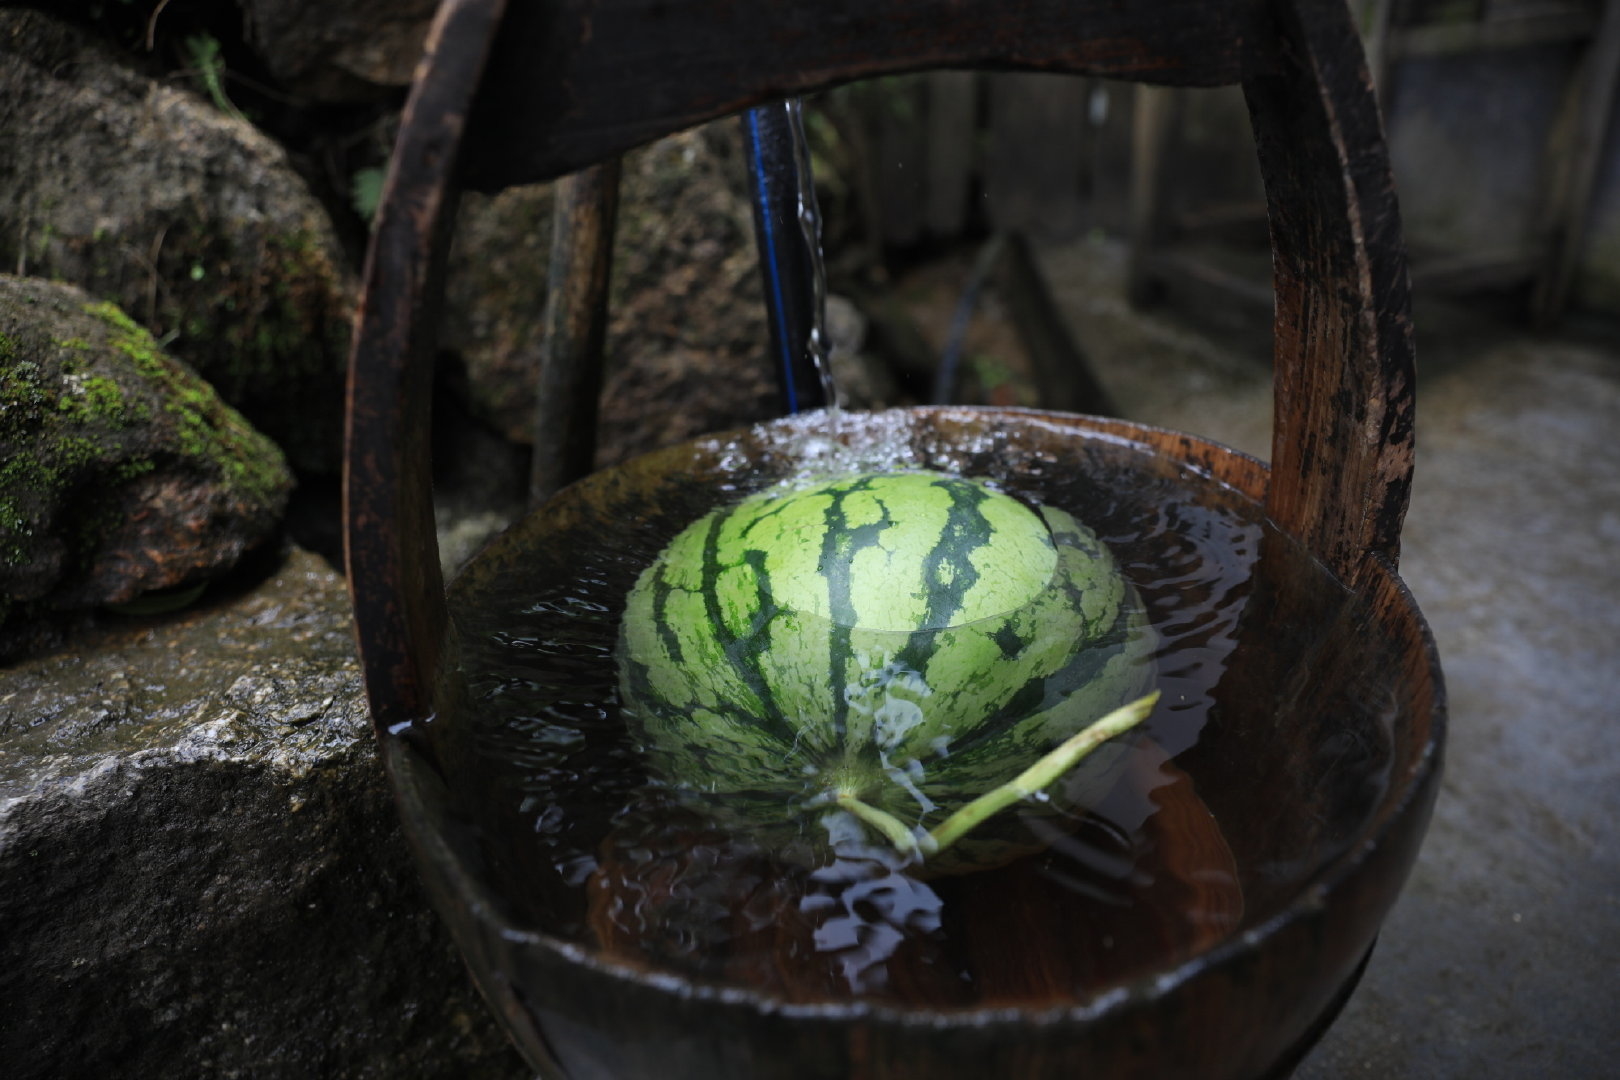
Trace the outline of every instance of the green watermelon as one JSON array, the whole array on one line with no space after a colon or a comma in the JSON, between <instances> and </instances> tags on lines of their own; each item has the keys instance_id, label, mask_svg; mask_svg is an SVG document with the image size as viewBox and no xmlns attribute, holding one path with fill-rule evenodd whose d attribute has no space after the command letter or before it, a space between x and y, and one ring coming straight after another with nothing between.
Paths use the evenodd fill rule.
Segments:
<instances>
[{"instance_id":1,"label":"green watermelon","mask_svg":"<svg viewBox=\"0 0 1620 1080\"><path fill-rule=\"evenodd\" d=\"M818 819L841 806L901 844L1015 777L1091 723L1137 694L1150 681L1153 640L1139 599L1096 534L1060 509L1029 506L978 481L928 471L842 477L785 493L764 493L710 513L682 531L641 575L628 597L620 638L620 701L640 736L655 780L689 793L719 816L781 845L816 836ZM1106 782L1108 753L1075 770ZM1041 798L1078 790L1073 777Z\"/></svg>"}]
</instances>

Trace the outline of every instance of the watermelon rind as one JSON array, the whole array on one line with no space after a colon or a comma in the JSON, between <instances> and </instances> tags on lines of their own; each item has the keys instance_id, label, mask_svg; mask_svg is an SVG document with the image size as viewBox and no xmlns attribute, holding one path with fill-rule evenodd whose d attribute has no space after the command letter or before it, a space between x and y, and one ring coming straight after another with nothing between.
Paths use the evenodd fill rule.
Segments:
<instances>
[{"instance_id":1,"label":"watermelon rind","mask_svg":"<svg viewBox=\"0 0 1620 1080\"><path fill-rule=\"evenodd\" d=\"M626 601L619 646L621 703L656 782L681 791L714 818L786 853L825 847L825 821L841 796L854 797L920 832L1015 776L1086 725L1140 694L1152 682L1155 639L1139 597L1097 534L1061 508L1028 506L980 481L923 471L833 478L787 493L766 493L714 511L685 528L641 575ZM1031 809L1049 814L1095 802L1115 780L1127 747L1120 741L1099 748ZM953 860L972 864L1010 841L993 837L977 850L965 841Z\"/></svg>"}]
</instances>

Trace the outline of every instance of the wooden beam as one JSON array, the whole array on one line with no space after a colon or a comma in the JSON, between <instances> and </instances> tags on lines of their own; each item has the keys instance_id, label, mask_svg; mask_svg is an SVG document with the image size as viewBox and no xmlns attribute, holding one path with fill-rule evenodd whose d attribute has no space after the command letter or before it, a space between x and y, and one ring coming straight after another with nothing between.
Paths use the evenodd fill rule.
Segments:
<instances>
[{"instance_id":1,"label":"wooden beam","mask_svg":"<svg viewBox=\"0 0 1620 1080\"><path fill-rule=\"evenodd\" d=\"M1562 167L1552 175L1548 190L1547 223L1549 250L1545 269L1531 302L1533 318L1544 324L1555 320L1565 307L1582 252L1590 218L1592 197L1602 159L1603 143L1615 111L1615 99L1620 90L1620 0L1606 0L1596 39L1582 60L1577 80L1576 105L1567 152L1560 155Z\"/></svg>"},{"instance_id":2,"label":"wooden beam","mask_svg":"<svg viewBox=\"0 0 1620 1080\"><path fill-rule=\"evenodd\" d=\"M562 487L586 475L593 469L598 406L603 374L603 352L607 320L607 300L620 182L620 159L612 159L560 180L557 184L542 354L538 380L529 504L537 507Z\"/></svg>"},{"instance_id":3,"label":"wooden beam","mask_svg":"<svg viewBox=\"0 0 1620 1080\"><path fill-rule=\"evenodd\" d=\"M1130 248L1126 291L1132 303L1145 304L1154 299L1153 264L1155 256L1172 238L1170 180L1174 170L1174 152L1179 142L1185 111L1185 95L1175 89L1141 86L1135 90L1133 124L1130 205Z\"/></svg>"},{"instance_id":4,"label":"wooden beam","mask_svg":"<svg viewBox=\"0 0 1620 1080\"><path fill-rule=\"evenodd\" d=\"M759 104L862 79L933 68L1055 71L1183 85L1228 85L1275 66L1273 4L1265 0L1159 0L1150 8L1117 0L893 0L828 0L787 8L771 3L668 4L665 0L538 0L512 6L499 34L468 130L463 180L478 191L556 177L668 134Z\"/></svg>"},{"instance_id":5,"label":"wooden beam","mask_svg":"<svg viewBox=\"0 0 1620 1080\"><path fill-rule=\"evenodd\" d=\"M973 71L939 71L927 75L926 203L925 216L928 232L939 237L954 237L962 231L967 217L975 163L978 122L978 98L981 76Z\"/></svg>"},{"instance_id":6,"label":"wooden beam","mask_svg":"<svg viewBox=\"0 0 1620 1080\"><path fill-rule=\"evenodd\" d=\"M1387 39L1384 63L1418 57L1525 48L1541 45L1584 41L1594 37L1599 21L1590 13L1581 9L1507 19L1398 28Z\"/></svg>"}]
</instances>

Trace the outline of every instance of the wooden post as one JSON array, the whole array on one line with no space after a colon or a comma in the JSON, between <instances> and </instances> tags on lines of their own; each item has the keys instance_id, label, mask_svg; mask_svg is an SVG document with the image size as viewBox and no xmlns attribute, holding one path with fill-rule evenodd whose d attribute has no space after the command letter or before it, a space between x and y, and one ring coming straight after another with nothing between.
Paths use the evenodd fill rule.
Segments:
<instances>
[{"instance_id":1,"label":"wooden post","mask_svg":"<svg viewBox=\"0 0 1620 1080\"><path fill-rule=\"evenodd\" d=\"M599 395L601 391L609 283L621 171L620 160L615 158L566 177L557 183L544 337L538 382L530 486L530 505L539 505L564 486L589 473L593 468Z\"/></svg>"},{"instance_id":2,"label":"wooden post","mask_svg":"<svg viewBox=\"0 0 1620 1080\"><path fill-rule=\"evenodd\" d=\"M1173 151L1178 142L1185 111L1185 94L1174 88L1140 85L1135 88L1130 202L1131 230L1129 261L1127 272L1127 295L1133 304L1141 305L1152 302L1156 292L1152 266L1155 256L1171 238L1171 198L1169 188L1173 165Z\"/></svg>"},{"instance_id":3,"label":"wooden post","mask_svg":"<svg viewBox=\"0 0 1620 1080\"><path fill-rule=\"evenodd\" d=\"M1550 179L1547 211L1549 252L1532 300L1532 316L1544 325L1557 319L1565 307L1581 255L1604 141L1620 90L1620 0L1606 0L1597 33L1582 59L1576 82L1574 113L1567 151L1559 156L1561 166Z\"/></svg>"},{"instance_id":4,"label":"wooden post","mask_svg":"<svg viewBox=\"0 0 1620 1080\"><path fill-rule=\"evenodd\" d=\"M968 216L976 146L979 74L971 71L939 71L927 75L926 198L926 223L929 233L937 237L955 237L962 232Z\"/></svg>"}]
</instances>

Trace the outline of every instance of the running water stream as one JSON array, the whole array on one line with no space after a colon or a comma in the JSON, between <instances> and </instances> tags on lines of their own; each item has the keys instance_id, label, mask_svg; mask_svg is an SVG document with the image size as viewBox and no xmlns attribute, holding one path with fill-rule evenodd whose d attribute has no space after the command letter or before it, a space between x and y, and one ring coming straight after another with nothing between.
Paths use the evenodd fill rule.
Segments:
<instances>
[{"instance_id":1,"label":"running water stream","mask_svg":"<svg viewBox=\"0 0 1620 1080\"><path fill-rule=\"evenodd\" d=\"M827 277L822 241L822 221L814 183L814 176L808 140L804 125L802 99L792 98L783 103L792 139L797 218L804 244L810 260L810 323L806 337L806 349L817 372L828 408L837 411L839 404L831 363L831 345L828 337L826 311Z\"/></svg>"},{"instance_id":2,"label":"running water stream","mask_svg":"<svg viewBox=\"0 0 1620 1080\"><path fill-rule=\"evenodd\" d=\"M801 100L792 99L752 109L742 117L746 145L761 273L784 412L791 414L824 406L837 410L837 395L830 364L831 345L826 327L826 273L821 244L821 221Z\"/></svg>"}]
</instances>

